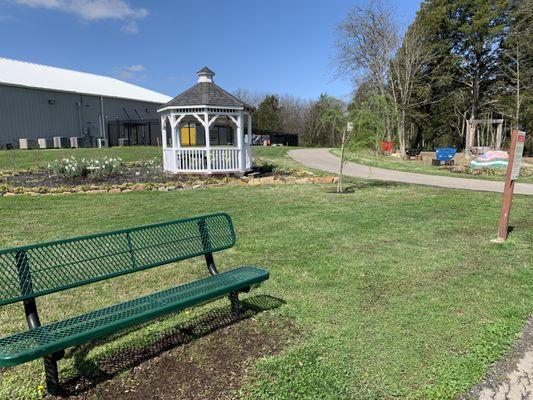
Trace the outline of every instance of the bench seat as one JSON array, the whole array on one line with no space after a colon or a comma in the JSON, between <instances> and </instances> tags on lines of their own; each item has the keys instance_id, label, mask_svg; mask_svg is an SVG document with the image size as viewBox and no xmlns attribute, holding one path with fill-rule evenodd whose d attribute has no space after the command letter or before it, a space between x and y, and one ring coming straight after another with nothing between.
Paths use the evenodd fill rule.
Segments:
<instances>
[{"instance_id":1,"label":"bench seat","mask_svg":"<svg viewBox=\"0 0 533 400\"><path fill-rule=\"evenodd\" d=\"M0 339L0 366L5 367L12 366L48 355L62 350L146 321L168 313L178 311L197 304L223 296L229 292L236 291L267 280L269 276L268 271L251 266L245 266L235 269L133 300L115 305L61 321L43 325L35 329L19 333Z\"/></svg>"}]
</instances>

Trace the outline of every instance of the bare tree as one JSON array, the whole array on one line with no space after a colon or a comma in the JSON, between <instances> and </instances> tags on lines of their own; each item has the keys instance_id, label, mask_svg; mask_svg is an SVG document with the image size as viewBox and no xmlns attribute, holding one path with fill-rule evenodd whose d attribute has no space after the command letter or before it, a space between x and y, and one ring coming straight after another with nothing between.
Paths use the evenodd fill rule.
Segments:
<instances>
[{"instance_id":1,"label":"bare tree","mask_svg":"<svg viewBox=\"0 0 533 400\"><path fill-rule=\"evenodd\" d=\"M412 109L418 107L428 101L423 94L424 88L420 86L429 73L428 64L433 58L430 48L427 43L427 35L417 24L413 24L407 30L403 38L402 44L397 51L394 58L390 63L389 74L389 80L391 97L397 121L398 140L401 153L405 156L406 138L405 129L407 116ZM414 97L415 91L418 92L418 96ZM425 92L429 93L429 89Z\"/></svg>"},{"instance_id":2,"label":"bare tree","mask_svg":"<svg viewBox=\"0 0 533 400\"><path fill-rule=\"evenodd\" d=\"M290 95L281 95L279 101L281 109L281 124L283 132L299 134L303 136L308 126L309 113L311 105L309 101Z\"/></svg>"},{"instance_id":3,"label":"bare tree","mask_svg":"<svg viewBox=\"0 0 533 400\"><path fill-rule=\"evenodd\" d=\"M533 73L530 62L529 54L533 53L532 49L533 45L530 41L533 21L533 0L522 0L516 2L516 11L513 16L513 20L508 37L508 43L505 43L502 51L503 61L500 65L501 74L504 78L504 86L503 91L515 98L513 104L510 110L500 110L502 114L510 116L513 121L515 126L519 125L521 116L521 111L524 99L524 93L528 93L532 88L533 82Z\"/></svg>"},{"instance_id":4,"label":"bare tree","mask_svg":"<svg viewBox=\"0 0 533 400\"><path fill-rule=\"evenodd\" d=\"M385 7L383 3L377 0L372 2L366 7L354 7L349 13L345 21L338 25L336 45L337 49L336 63L337 67L337 76L343 76L348 75L357 85L364 81L368 81L370 85L377 93L385 98L389 96L388 86L389 72L389 64L399 46L399 38L397 26L390 7ZM387 134L390 140L390 128L393 126L389 117L386 121Z\"/></svg>"},{"instance_id":5,"label":"bare tree","mask_svg":"<svg viewBox=\"0 0 533 400\"><path fill-rule=\"evenodd\" d=\"M255 107L257 107L267 94L263 94L255 92L251 92L250 90L242 88L239 88L234 91L233 92L234 97L235 96L249 105Z\"/></svg>"}]
</instances>

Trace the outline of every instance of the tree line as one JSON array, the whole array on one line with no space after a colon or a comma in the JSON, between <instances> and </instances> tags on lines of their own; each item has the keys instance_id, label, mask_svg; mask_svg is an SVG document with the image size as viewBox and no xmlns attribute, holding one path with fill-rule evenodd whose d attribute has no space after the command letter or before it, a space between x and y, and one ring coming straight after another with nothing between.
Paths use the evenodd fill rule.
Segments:
<instances>
[{"instance_id":1,"label":"tree line","mask_svg":"<svg viewBox=\"0 0 533 400\"><path fill-rule=\"evenodd\" d=\"M322 119L327 111L333 109L342 110L346 108L345 102L325 93L320 95L317 100L307 100L292 95L264 94L253 93L245 89L239 89L233 93L242 100L255 108L253 115L253 128L261 131L290 133L298 134L300 145L309 146L337 146L340 139L340 133L335 131L334 133L324 126Z\"/></svg>"},{"instance_id":2,"label":"tree line","mask_svg":"<svg viewBox=\"0 0 533 400\"><path fill-rule=\"evenodd\" d=\"M504 120L504 133L508 136L511 129L521 126L530 133L527 147L531 148L533 132L533 0L424 0L413 22L408 27L402 27L396 17L395 10L387 3L375 0L364 7L354 7L336 29L336 75L353 81L353 95L349 104L323 93L317 100L309 101L286 95L282 96L273 94L259 96L240 90L237 95L257 108L254 117L255 126L260 129L298 133L302 145L337 146L342 141L343 127L331 123L331 116L338 113L364 119L352 121L357 126L366 126L373 136L372 145L377 147L380 140L392 140L403 154L408 147L432 148L447 145L464 148L468 121ZM493 125L480 123L479 129L492 130ZM371 128L367 121L373 121Z\"/></svg>"}]
</instances>

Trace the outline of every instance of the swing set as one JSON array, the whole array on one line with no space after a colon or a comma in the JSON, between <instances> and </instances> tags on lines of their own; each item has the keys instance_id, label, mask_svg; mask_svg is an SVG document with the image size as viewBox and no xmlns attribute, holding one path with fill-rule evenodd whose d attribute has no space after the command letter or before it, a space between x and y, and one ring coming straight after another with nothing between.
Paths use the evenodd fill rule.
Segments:
<instances>
[{"instance_id":1,"label":"swing set","mask_svg":"<svg viewBox=\"0 0 533 400\"><path fill-rule=\"evenodd\" d=\"M490 118L486 119L476 119L472 118L467 121L465 155L467 157L479 155L491 150L501 150L504 126L505 121L502 119L494 119Z\"/></svg>"}]
</instances>

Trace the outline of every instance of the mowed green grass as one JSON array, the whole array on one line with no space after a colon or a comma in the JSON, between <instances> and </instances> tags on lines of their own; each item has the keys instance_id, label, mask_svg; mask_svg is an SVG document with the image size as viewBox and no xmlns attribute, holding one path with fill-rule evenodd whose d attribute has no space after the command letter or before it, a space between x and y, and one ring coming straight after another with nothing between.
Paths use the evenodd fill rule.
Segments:
<instances>
[{"instance_id":1,"label":"mowed green grass","mask_svg":"<svg viewBox=\"0 0 533 400\"><path fill-rule=\"evenodd\" d=\"M43 150L39 149L31 150L0 150L0 170L11 170L36 169L47 166L47 164L57 159L67 158L73 156L77 158L96 159L100 159L106 156L121 158L124 162L145 161L155 158L161 160L162 156L162 152L161 148L152 146L133 146L131 147L115 147L99 149L98 148L64 149L47 149ZM282 147L275 146L271 147L259 146L254 146L252 151L254 158L259 158L263 161L276 165L277 168L289 170L302 167L287 156L287 152L292 147Z\"/></svg>"},{"instance_id":2,"label":"mowed green grass","mask_svg":"<svg viewBox=\"0 0 533 400\"><path fill-rule=\"evenodd\" d=\"M277 356L258 360L249 371L243 388L234 395L246 399L452 399L483 378L490 364L502 356L519 333L533 306L533 219L533 198L516 195L511 216L512 233L507 243L498 245L489 241L495 238L501 195L399 185L358 182L355 193L336 195L331 185L290 185L216 188L168 192L134 192L118 195L88 195L0 198L0 247L12 246L226 210L233 217L237 235L237 246L216 256L221 270L248 263L269 268L272 278L249 296L265 294L283 299L287 304L257 316L261 320L289 318L302 329L300 338ZM150 293L206 274L203 259L154 269L38 299L42 321L53 321ZM158 321L98 343L87 356L89 361L107 357L123 347L143 347L167 329L227 300L222 301ZM34 398L44 380L41 360L0 371L0 399ZM0 308L0 334L5 335L26 328L21 303ZM62 379L85 372L91 362L79 362L78 356L59 361Z\"/></svg>"},{"instance_id":3,"label":"mowed green grass","mask_svg":"<svg viewBox=\"0 0 533 400\"><path fill-rule=\"evenodd\" d=\"M88 159L92 158L96 159L100 159L106 156L111 157L120 157L124 162L145 161L155 158L162 159L162 152L161 148L153 146L133 146L131 147L115 147L98 149L98 148L62 149L7 150L0 150L0 170L38 169L57 159L68 158L72 156L81 159L83 158Z\"/></svg>"}]
</instances>

